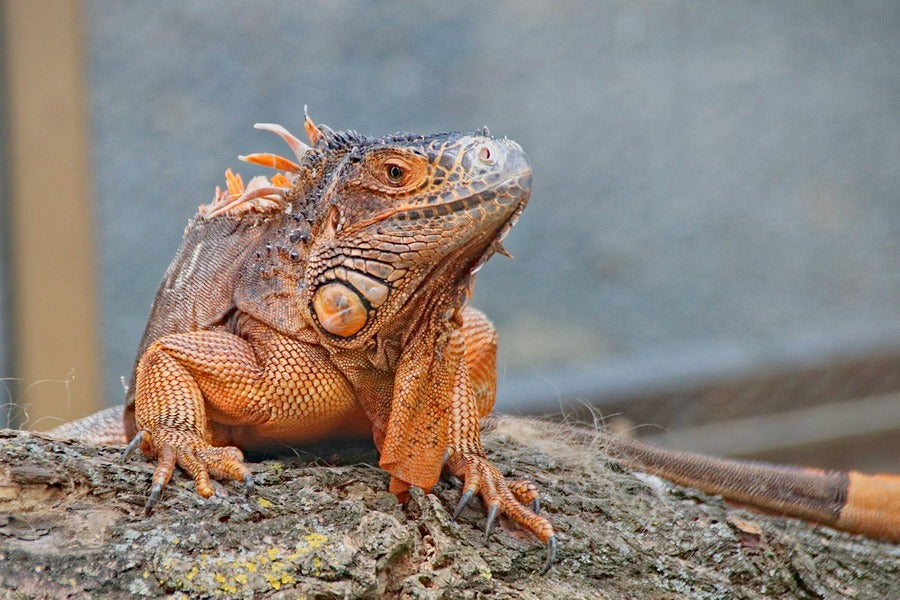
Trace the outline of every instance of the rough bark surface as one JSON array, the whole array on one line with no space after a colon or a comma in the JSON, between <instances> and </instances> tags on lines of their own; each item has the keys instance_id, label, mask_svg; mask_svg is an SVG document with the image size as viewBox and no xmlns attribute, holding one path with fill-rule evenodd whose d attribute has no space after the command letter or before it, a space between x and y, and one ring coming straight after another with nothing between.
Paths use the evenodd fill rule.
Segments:
<instances>
[{"instance_id":1,"label":"rough bark surface","mask_svg":"<svg viewBox=\"0 0 900 600\"><path fill-rule=\"evenodd\" d=\"M536 574L544 558L543 545L502 521L486 547L482 542L485 513L476 501L454 523L449 516L459 497L458 482L441 482L429 496L416 491L408 505L399 505L387 490L388 477L376 466L374 450L366 446L310 452L306 449L251 464L258 486L255 494L245 499L231 483L217 487L219 496L203 501L183 474L176 475L153 515L144 517L143 506L153 467L140 457L122 465L121 449L94 447L48 439L38 434L0 429L0 594L10 598L232 597L311 598L859 598L895 598L900 590L900 547L789 519L769 517L726 507L720 499L628 471L606 458L601 442L587 431L506 416L489 422L483 438L492 461L510 478L531 478L542 490L542 504L559 532L559 561L546 577Z\"/></svg>"}]
</instances>

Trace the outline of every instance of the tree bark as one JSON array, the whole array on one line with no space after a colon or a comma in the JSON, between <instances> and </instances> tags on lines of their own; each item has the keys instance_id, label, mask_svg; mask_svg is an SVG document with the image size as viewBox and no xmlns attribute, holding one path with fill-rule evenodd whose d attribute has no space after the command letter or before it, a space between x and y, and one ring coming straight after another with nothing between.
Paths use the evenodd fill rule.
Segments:
<instances>
[{"instance_id":1,"label":"tree bark","mask_svg":"<svg viewBox=\"0 0 900 600\"><path fill-rule=\"evenodd\" d=\"M212 500L200 499L183 473L174 477L153 514L145 517L143 507L153 465L139 456L121 464L121 448L104 448L56 440L34 433L0 430L0 594L15 598L223 597L228 598L480 598L889 598L900 593L900 547L785 518L775 518L726 507L721 499L629 471L604 456L602 442L588 430L505 416L488 421L484 437L488 454L509 478L530 478L542 490L542 507L558 528L559 560L545 577L537 574L545 557L543 545L502 518L487 546L482 541L485 513L480 503L474 500L455 523L449 516L460 495L458 482L442 481L429 496L416 490L407 504L401 506L387 490L388 476L379 469L372 446L305 449L250 464L257 483L256 492L246 499L236 484L221 484Z\"/></svg>"}]
</instances>

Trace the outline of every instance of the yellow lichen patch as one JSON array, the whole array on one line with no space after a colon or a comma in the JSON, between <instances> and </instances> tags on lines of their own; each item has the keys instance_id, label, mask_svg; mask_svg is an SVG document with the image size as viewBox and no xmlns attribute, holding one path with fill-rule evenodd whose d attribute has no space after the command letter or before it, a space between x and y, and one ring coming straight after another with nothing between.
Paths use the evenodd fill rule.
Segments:
<instances>
[{"instance_id":1,"label":"yellow lichen patch","mask_svg":"<svg viewBox=\"0 0 900 600\"><path fill-rule=\"evenodd\" d=\"M206 597L239 597L248 593L257 594L266 590L282 591L298 585L302 575L320 576L329 570L328 560L313 553L323 551L331 539L325 535L315 533L306 528L301 528L294 541L295 547L264 546L251 553L202 554L194 556L185 556L172 547L168 556L162 558L157 571L147 570L145 577L154 576L164 587Z\"/></svg>"},{"instance_id":2,"label":"yellow lichen patch","mask_svg":"<svg viewBox=\"0 0 900 600\"><path fill-rule=\"evenodd\" d=\"M280 589L281 585L282 585L280 579L275 577L271 575L265 575L265 577L268 582L276 591Z\"/></svg>"},{"instance_id":3,"label":"yellow lichen patch","mask_svg":"<svg viewBox=\"0 0 900 600\"><path fill-rule=\"evenodd\" d=\"M283 471L284 467L283 463L277 462L272 462L270 465L271 469L276 473L280 473Z\"/></svg>"},{"instance_id":4,"label":"yellow lichen patch","mask_svg":"<svg viewBox=\"0 0 900 600\"><path fill-rule=\"evenodd\" d=\"M232 584L228 584L226 583L221 586L222 591L227 592L225 593L233 594L237 592L238 588Z\"/></svg>"},{"instance_id":5,"label":"yellow lichen patch","mask_svg":"<svg viewBox=\"0 0 900 600\"><path fill-rule=\"evenodd\" d=\"M275 505L270 501L264 498L258 496L257 501L258 505L262 508L270 508Z\"/></svg>"},{"instance_id":6,"label":"yellow lichen patch","mask_svg":"<svg viewBox=\"0 0 900 600\"><path fill-rule=\"evenodd\" d=\"M490 569L486 567L484 567L480 569L480 573L479 573L483 579L488 580L492 579L492 573Z\"/></svg>"},{"instance_id":7,"label":"yellow lichen patch","mask_svg":"<svg viewBox=\"0 0 900 600\"><path fill-rule=\"evenodd\" d=\"M323 535L315 533L310 533L305 536L306 543L310 548L314 550L320 548L325 542L329 541L327 537Z\"/></svg>"}]
</instances>

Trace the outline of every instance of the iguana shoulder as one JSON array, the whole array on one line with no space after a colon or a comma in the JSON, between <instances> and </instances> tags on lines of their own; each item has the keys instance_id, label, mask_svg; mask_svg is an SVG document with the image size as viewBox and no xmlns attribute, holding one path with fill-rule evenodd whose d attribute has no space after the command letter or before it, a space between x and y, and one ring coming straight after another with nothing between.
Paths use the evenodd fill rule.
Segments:
<instances>
[{"instance_id":1,"label":"iguana shoulder","mask_svg":"<svg viewBox=\"0 0 900 600\"><path fill-rule=\"evenodd\" d=\"M168 335L210 329L221 326L235 308L235 292L247 263L248 257L259 251L279 221L278 215L271 212L248 212L242 215L222 214L208 219L202 209L186 226L182 242L158 287L138 349L126 393L124 422L126 433L129 437L135 434L133 408L137 365L142 355L154 341Z\"/></svg>"}]
</instances>

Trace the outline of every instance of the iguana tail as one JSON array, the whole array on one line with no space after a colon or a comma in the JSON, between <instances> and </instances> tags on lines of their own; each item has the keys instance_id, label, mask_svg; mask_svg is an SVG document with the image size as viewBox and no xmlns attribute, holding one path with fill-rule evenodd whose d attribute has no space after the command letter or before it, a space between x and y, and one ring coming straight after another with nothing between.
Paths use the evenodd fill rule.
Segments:
<instances>
[{"instance_id":1,"label":"iguana tail","mask_svg":"<svg viewBox=\"0 0 900 600\"><path fill-rule=\"evenodd\" d=\"M105 445L123 444L127 443L123 420L123 406L119 405L98 412L74 421L66 423L44 433L48 436L65 439L73 439Z\"/></svg>"},{"instance_id":2,"label":"iguana tail","mask_svg":"<svg viewBox=\"0 0 900 600\"><path fill-rule=\"evenodd\" d=\"M900 476L885 474L868 475L854 471L828 471L810 468L782 466L756 462L716 458L694 453L666 450L625 438L610 437L607 448L610 454L630 467L657 475L666 479L769 512L806 519L847 531L900 543Z\"/></svg>"}]
</instances>

